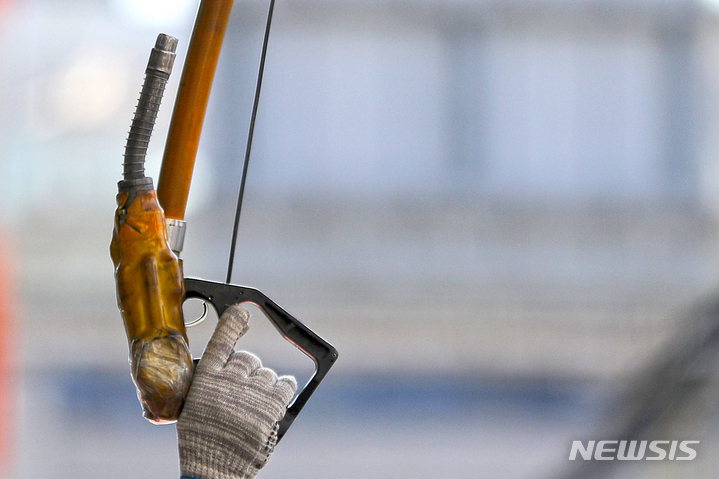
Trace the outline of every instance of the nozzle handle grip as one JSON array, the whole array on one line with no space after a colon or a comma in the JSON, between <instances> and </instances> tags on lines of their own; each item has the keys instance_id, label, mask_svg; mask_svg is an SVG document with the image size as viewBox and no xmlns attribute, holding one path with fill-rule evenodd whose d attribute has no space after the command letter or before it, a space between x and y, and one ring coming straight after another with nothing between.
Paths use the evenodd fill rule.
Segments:
<instances>
[{"instance_id":1,"label":"nozzle handle grip","mask_svg":"<svg viewBox=\"0 0 719 479\"><path fill-rule=\"evenodd\" d=\"M338 351L327 342L257 289L248 287L215 282L192 278L185 278L185 299L197 298L213 305L219 317L230 305L248 302L257 305L281 335L315 362L315 372L302 390L288 407L284 417L279 423L278 442L282 438L338 357Z\"/></svg>"}]
</instances>

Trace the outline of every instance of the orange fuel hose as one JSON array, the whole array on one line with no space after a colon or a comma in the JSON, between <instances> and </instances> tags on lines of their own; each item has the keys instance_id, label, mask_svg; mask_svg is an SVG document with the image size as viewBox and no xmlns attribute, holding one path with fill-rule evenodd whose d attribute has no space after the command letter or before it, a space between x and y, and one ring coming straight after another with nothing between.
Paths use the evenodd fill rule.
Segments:
<instances>
[{"instance_id":1,"label":"orange fuel hose","mask_svg":"<svg viewBox=\"0 0 719 479\"><path fill-rule=\"evenodd\" d=\"M158 198L166 218L183 220L203 121L216 66L232 6L234 0L201 0L182 74L171 121L157 188Z\"/></svg>"}]
</instances>

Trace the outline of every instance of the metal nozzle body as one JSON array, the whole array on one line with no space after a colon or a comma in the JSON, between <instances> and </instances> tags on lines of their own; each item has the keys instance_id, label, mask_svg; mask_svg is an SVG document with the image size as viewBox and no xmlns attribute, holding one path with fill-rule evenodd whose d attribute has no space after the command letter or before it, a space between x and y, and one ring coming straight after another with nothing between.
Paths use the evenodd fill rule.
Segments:
<instances>
[{"instance_id":1,"label":"metal nozzle body","mask_svg":"<svg viewBox=\"0 0 719 479\"><path fill-rule=\"evenodd\" d=\"M186 229L186 222L182 220L167 218L165 220L167 231L167 239L170 248L177 256L179 258L183 248Z\"/></svg>"},{"instance_id":2,"label":"metal nozzle body","mask_svg":"<svg viewBox=\"0 0 719 479\"><path fill-rule=\"evenodd\" d=\"M125 150L123 168L123 180L118 183L119 191L135 192L139 190L153 189L152 179L145 176L144 164L147 150L166 84L173 67L178 40L168 35L160 34L151 53L145 73L145 78L127 139Z\"/></svg>"}]
</instances>

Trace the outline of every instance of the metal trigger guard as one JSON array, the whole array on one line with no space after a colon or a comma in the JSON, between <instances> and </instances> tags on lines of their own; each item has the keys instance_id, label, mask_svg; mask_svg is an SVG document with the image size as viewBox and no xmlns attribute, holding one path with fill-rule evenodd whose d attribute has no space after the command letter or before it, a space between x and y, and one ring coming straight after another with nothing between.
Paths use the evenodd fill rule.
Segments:
<instances>
[{"instance_id":1,"label":"metal trigger guard","mask_svg":"<svg viewBox=\"0 0 719 479\"><path fill-rule=\"evenodd\" d=\"M197 298L213 304L219 318L230 305L248 302L252 303L259 307L265 315L284 338L313 360L315 364L315 371L311 378L287 409L285 415L279 423L278 438L278 443L294 421L317 387L338 357L338 353L336 349L284 310L260 291L253 288L209 281L192 278L185 278L185 299Z\"/></svg>"}]
</instances>

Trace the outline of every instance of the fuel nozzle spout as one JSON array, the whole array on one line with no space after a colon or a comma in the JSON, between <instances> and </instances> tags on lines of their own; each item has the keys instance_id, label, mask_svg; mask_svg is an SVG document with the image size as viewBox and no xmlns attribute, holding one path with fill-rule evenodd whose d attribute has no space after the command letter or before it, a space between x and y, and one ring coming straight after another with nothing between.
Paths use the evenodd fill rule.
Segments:
<instances>
[{"instance_id":1,"label":"fuel nozzle spout","mask_svg":"<svg viewBox=\"0 0 719 479\"><path fill-rule=\"evenodd\" d=\"M145 176L145 161L147 150L166 85L173 67L178 40L171 36L164 34L159 34L154 47L151 52L145 72L145 77L128 136L125 148L123 168L123 179L118 184L119 191L129 193L131 201L138 190L153 190L152 178Z\"/></svg>"}]
</instances>

